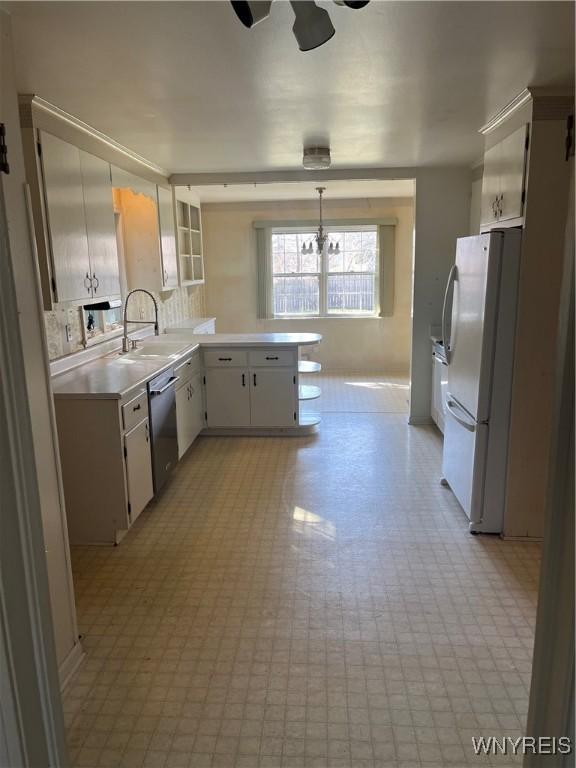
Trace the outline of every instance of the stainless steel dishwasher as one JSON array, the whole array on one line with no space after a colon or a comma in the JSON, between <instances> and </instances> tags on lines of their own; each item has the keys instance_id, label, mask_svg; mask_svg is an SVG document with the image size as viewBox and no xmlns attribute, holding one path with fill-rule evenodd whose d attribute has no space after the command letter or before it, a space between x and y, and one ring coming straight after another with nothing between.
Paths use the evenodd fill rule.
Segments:
<instances>
[{"instance_id":1,"label":"stainless steel dishwasher","mask_svg":"<svg viewBox=\"0 0 576 768\"><path fill-rule=\"evenodd\" d=\"M174 370L171 368L151 380L148 384L148 392L150 416L154 492L157 493L164 485L170 472L178 460L175 385L179 378L174 375Z\"/></svg>"}]
</instances>

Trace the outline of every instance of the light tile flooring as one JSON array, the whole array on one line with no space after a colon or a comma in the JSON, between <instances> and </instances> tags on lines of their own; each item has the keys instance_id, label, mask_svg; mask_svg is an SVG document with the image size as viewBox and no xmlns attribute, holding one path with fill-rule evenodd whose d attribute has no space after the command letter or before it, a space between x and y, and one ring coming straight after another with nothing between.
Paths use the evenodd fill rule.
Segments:
<instances>
[{"instance_id":1,"label":"light tile flooring","mask_svg":"<svg viewBox=\"0 0 576 768\"><path fill-rule=\"evenodd\" d=\"M359 386L362 376L327 376L324 420L318 435L305 438L199 438L175 472L164 494L144 512L119 548L75 548L73 558L78 608L86 660L65 694L65 706L73 766L170 768L197 766L251 768L418 768L426 766L510 765L511 757L479 758L472 755L471 736L521 734L527 705L539 554L538 546L467 534L466 518L449 491L439 485L441 440L434 428L411 428L406 425L405 402L394 386ZM368 385L385 380L365 376Z\"/></svg>"}]
</instances>

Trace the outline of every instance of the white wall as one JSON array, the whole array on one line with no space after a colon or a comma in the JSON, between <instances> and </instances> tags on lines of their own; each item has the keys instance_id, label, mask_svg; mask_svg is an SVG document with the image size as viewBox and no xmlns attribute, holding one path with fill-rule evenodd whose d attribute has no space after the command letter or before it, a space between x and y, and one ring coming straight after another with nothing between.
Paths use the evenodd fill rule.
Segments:
<instances>
[{"instance_id":1,"label":"white wall","mask_svg":"<svg viewBox=\"0 0 576 768\"><path fill-rule=\"evenodd\" d=\"M432 326L439 326L441 321L444 290L449 270L455 259L456 239L469 233L470 221L471 170L463 168L419 170L416 175L415 240L413 303L410 424L430 423L431 365L431 350L430 331Z\"/></svg>"},{"instance_id":2,"label":"white wall","mask_svg":"<svg viewBox=\"0 0 576 768\"><path fill-rule=\"evenodd\" d=\"M260 320L256 318L256 239L253 222L257 220L290 220L315 219L318 214L317 201L210 204L202 206L202 217L206 280L206 314L217 317L217 332L301 331L322 333L323 341L316 350L307 350L312 358L321 362L326 370L342 369L407 374L410 366L412 256L413 238L413 200L408 198L387 199L325 200L324 213L326 219L370 219L393 216L399 220L396 229L395 305L393 317L357 319L336 318L320 319Z\"/></svg>"}]
</instances>

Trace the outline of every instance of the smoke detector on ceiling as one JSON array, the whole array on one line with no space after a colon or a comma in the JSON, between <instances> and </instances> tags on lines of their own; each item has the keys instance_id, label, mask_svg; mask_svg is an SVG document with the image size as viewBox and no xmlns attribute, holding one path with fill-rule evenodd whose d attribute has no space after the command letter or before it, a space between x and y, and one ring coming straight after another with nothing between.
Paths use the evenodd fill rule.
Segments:
<instances>
[{"instance_id":1,"label":"smoke detector on ceiling","mask_svg":"<svg viewBox=\"0 0 576 768\"><path fill-rule=\"evenodd\" d=\"M330 147L316 147L305 147L303 153L303 167L308 170L320 170L329 168L331 164Z\"/></svg>"}]
</instances>

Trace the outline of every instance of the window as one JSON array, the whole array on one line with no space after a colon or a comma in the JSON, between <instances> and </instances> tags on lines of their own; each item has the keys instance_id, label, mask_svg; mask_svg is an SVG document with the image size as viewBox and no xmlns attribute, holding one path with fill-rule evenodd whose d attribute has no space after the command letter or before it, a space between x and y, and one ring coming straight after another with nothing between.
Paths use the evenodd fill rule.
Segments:
<instances>
[{"instance_id":1,"label":"window","mask_svg":"<svg viewBox=\"0 0 576 768\"><path fill-rule=\"evenodd\" d=\"M328 240L323 254L318 255L315 248L314 229L272 229L271 234L273 313L274 317L323 316L372 316L377 313L378 277L378 247L377 226L327 227ZM302 246L311 243L314 247L314 253L302 253Z\"/></svg>"}]
</instances>

